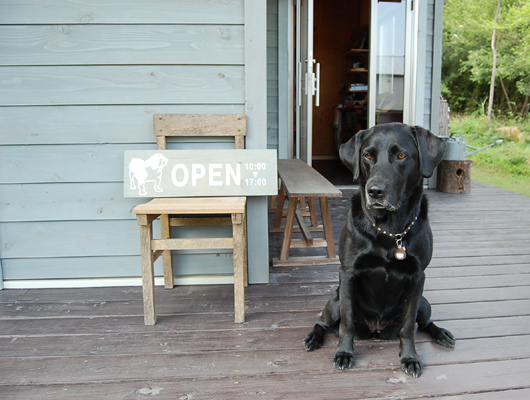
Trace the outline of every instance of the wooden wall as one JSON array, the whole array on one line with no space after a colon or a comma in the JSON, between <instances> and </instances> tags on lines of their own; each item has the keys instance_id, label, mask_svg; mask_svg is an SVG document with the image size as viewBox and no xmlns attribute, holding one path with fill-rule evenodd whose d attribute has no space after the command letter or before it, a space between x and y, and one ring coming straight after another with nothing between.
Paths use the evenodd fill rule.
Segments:
<instances>
[{"instance_id":1,"label":"wooden wall","mask_svg":"<svg viewBox=\"0 0 530 400\"><path fill-rule=\"evenodd\" d=\"M278 149L279 143L279 89L278 55L279 47L278 39L279 35L278 28L278 0L267 0L267 133L267 146L271 149ZM281 89L286 91L286 88Z\"/></svg>"},{"instance_id":2,"label":"wooden wall","mask_svg":"<svg viewBox=\"0 0 530 400\"><path fill-rule=\"evenodd\" d=\"M152 132L152 114L157 113L246 113L245 100L249 97L245 83L245 0L211 1L207 0L139 1L121 2L110 0L80 2L68 0L0 0L0 260L6 287L12 282L27 279L114 278L136 277L140 275L138 228L131 210L139 200L122 198L123 154L125 150L155 148ZM177 268L178 274L198 273L192 266L202 266L201 272L220 274L230 273L232 266L230 254L215 253L183 257Z\"/></svg>"}]
</instances>

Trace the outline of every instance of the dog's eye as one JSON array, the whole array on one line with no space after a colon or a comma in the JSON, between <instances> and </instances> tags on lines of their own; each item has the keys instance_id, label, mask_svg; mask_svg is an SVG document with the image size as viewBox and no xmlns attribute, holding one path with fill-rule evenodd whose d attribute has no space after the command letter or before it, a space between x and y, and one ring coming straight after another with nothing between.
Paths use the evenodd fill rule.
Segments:
<instances>
[{"instance_id":1,"label":"dog's eye","mask_svg":"<svg viewBox=\"0 0 530 400\"><path fill-rule=\"evenodd\" d=\"M372 155L369 153L365 153L364 155L365 159L370 160L372 160Z\"/></svg>"},{"instance_id":2,"label":"dog's eye","mask_svg":"<svg viewBox=\"0 0 530 400\"><path fill-rule=\"evenodd\" d=\"M398 153L397 158L400 160L402 160L406 158L406 155L403 153Z\"/></svg>"}]
</instances>

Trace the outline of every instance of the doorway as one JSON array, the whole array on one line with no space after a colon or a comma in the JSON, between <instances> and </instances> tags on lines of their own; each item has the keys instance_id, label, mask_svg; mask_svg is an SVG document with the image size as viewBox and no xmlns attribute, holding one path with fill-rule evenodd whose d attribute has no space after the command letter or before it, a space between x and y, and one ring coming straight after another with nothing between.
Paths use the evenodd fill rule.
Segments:
<instances>
[{"instance_id":1,"label":"doorway","mask_svg":"<svg viewBox=\"0 0 530 400\"><path fill-rule=\"evenodd\" d=\"M347 185L352 183L351 174L342 164L338 157L338 147L348 140L359 130L367 128L368 120L368 100L369 62L370 0L336 0L332 2L325 0L313 0L314 9L313 30L313 51L315 62L320 64L319 85L319 107L313 105L312 138L312 166L335 185Z\"/></svg>"},{"instance_id":2,"label":"doorway","mask_svg":"<svg viewBox=\"0 0 530 400\"><path fill-rule=\"evenodd\" d=\"M410 28L408 16L408 0L336 0L332 2L325 0L296 0L294 16L295 38L294 52L296 56L294 85L293 89L295 110L293 140L297 158L302 158L333 183L337 185L351 184L351 174L340 162L338 152L339 146L352 138L358 131L380 123L393 121L407 122L407 59L407 32ZM308 121L303 116L310 116Z\"/></svg>"}]
</instances>

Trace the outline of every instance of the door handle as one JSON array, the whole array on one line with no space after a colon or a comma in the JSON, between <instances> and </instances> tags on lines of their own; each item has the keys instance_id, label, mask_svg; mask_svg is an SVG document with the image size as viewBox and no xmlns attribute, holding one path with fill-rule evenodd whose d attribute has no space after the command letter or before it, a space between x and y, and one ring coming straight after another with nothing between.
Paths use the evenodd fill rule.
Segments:
<instances>
[{"instance_id":1,"label":"door handle","mask_svg":"<svg viewBox=\"0 0 530 400\"><path fill-rule=\"evenodd\" d=\"M314 79L314 86L315 102L315 106L319 108L320 98L320 63L316 63L316 76Z\"/></svg>"}]
</instances>

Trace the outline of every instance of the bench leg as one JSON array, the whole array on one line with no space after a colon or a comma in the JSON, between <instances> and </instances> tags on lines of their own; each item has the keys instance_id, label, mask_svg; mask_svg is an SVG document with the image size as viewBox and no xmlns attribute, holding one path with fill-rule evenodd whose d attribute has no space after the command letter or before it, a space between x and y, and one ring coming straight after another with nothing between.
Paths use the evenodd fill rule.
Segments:
<instances>
[{"instance_id":1,"label":"bench leg","mask_svg":"<svg viewBox=\"0 0 530 400\"><path fill-rule=\"evenodd\" d=\"M140 226L141 257L142 263L142 283L143 293L144 315L144 321L145 325L155 325L156 323L155 301L154 296L154 280L153 253L151 248L152 232L152 222L147 222L149 223Z\"/></svg>"},{"instance_id":2,"label":"bench leg","mask_svg":"<svg viewBox=\"0 0 530 400\"><path fill-rule=\"evenodd\" d=\"M284 238L283 242L280 256L280 260L287 260L289 256L289 252L291 244L295 218L296 212L296 208L298 201L298 197L290 197L289 200L288 210L286 218L284 233Z\"/></svg>"},{"instance_id":3,"label":"bench leg","mask_svg":"<svg viewBox=\"0 0 530 400\"><path fill-rule=\"evenodd\" d=\"M276 215L275 219L274 228L275 230L281 228L281 222L283 215L283 209L286 197L285 188L284 184L282 182L279 193L277 203Z\"/></svg>"},{"instance_id":4,"label":"bench leg","mask_svg":"<svg viewBox=\"0 0 530 400\"><path fill-rule=\"evenodd\" d=\"M315 204L315 198L313 197L309 197L308 200L309 210L311 222L311 226L314 227L318 227L318 222L316 209Z\"/></svg>"},{"instance_id":5,"label":"bench leg","mask_svg":"<svg viewBox=\"0 0 530 400\"><path fill-rule=\"evenodd\" d=\"M246 245L245 230L244 226L246 221L244 214L232 214L233 232L233 247L234 269L234 301L235 323L243 323L245 319L245 268Z\"/></svg>"},{"instance_id":6,"label":"bench leg","mask_svg":"<svg viewBox=\"0 0 530 400\"><path fill-rule=\"evenodd\" d=\"M322 219L324 233L325 239L327 243L327 250L328 258L335 258L336 256L335 247L332 228L329 205L327 197L320 197L320 203Z\"/></svg>"}]
</instances>

